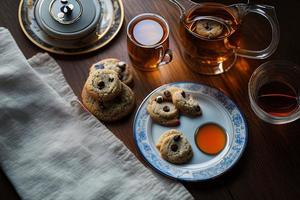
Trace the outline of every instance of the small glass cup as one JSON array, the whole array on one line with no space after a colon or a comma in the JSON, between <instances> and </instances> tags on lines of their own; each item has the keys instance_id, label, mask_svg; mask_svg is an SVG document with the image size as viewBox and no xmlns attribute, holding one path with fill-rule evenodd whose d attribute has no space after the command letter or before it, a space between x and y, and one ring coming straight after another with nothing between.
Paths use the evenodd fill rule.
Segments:
<instances>
[{"instance_id":1,"label":"small glass cup","mask_svg":"<svg viewBox=\"0 0 300 200\"><path fill-rule=\"evenodd\" d=\"M263 64L256 69L252 75L249 81L248 86L248 92L250 100L251 106L255 114L261 119L269 123L274 124L283 124L287 123L292 122L300 118L300 67L292 63L285 61L270 61Z\"/></svg>"},{"instance_id":2,"label":"small glass cup","mask_svg":"<svg viewBox=\"0 0 300 200\"><path fill-rule=\"evenodd\" d=\"M129 56L131 60L133 66L143 71L151 71L156 70L160 66L168 63L172 61L173 55L172 57L172 52L169 48L169 28L168 24L164 18L156 14L152 13L145 13L138 15L131 20L128 24L127 29L127 44ZM162 34L161 38L158 43L150 44L145 44L139 43L137 39L135 39L134 34L134 29L136 25L141 22L146 20L151 21L155 23L159 24L160 30L160 34ZM146 24L145 27L147 30L145 36L141 36L141 40L144 37L153 36L155 33L154 27Z\"/></svg>"}]
</instances>

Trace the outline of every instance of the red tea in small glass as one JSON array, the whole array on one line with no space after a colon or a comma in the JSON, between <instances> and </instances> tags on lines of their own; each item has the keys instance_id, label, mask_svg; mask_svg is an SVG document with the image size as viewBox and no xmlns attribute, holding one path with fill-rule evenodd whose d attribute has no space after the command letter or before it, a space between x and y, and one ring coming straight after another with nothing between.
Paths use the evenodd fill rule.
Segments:
<instances>
[{"instance_id":1,"label":"red tea in small glass","mask_svg":"<svg viewBox=\"0 0 300 200\"><path fill-rule=\"evenodd\" d=\"M169 49L169 28L167 22L160 16L155 14L149 13L145 13L135 17L129 22L127 30L127 40L128 50L129 56L134 67L142 70L147 71L155 70L159 65L167 63L171 61L172 57L171 52ZM165 61L165 56L169 57L167 61Z\"/></svg>"},{"instance_id":2,"label":"red tea in small glass","mask_svg":"<svg viewBox=\"0 0 300 200\"><path fill-rule=\"evenodd\" d=\"M257 103L259 107L269 114L278 117L285 117L290 115L296 111L298 109L299 105L297 94L295 90L288 84L283 82L277 81L272 81L261 86L258 91L257 98Z\"/></svg>"},{"instance_id":3,"label":"red tea in small glass","mask_svg":"<svg viewBox=\"0 0 300 200\"><path fill-rule=\"evenodd\" d=\"M283 124L291 122L296 120L300 118L300 67L291 62L285 61L268 61L256 69L253 73L249 81L248 88L248 92L252 109L257 116L263 120L270 123L275 124Z\"/></svg>"}]
</instances>

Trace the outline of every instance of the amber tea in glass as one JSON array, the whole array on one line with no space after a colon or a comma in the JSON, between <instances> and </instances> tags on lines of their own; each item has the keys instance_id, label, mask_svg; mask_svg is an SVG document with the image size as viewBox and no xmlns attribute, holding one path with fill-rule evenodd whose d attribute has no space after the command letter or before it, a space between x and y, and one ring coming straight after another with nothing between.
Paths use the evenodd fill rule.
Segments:
<instances>
[{"instance_id":1,"label":"amber tea in glass","mask_svg":"<svg viewBox=\"0 0 300 200\"><path fill-rule=\"evenodd\" d=\"M167 22L160 16L156 14L150 13L143 13L133 18L129 23L127 29L127 40L128 50L129 56L134 67L146 71L150 71L155 70L159 66L171 62L172 58L172 53L169 47L169 28Z\"/></svg>"},{"instance_id":2,"label":"amber tea in glass","mask_svg":"<svg viewBox=\"0 0 300 200\"><path fill-rule=\"evenodd\" d=\"M251 106L256 115L265 121L275 124L281 124L291 122L300 118L300 67L292 63L284 61L270 61L265 63L255 70L250 79L248 89L250 100Z\"/></svg>"},{"instance_id":3,"label":"amber tea in glass","mask_svg":"<svg viewBox=\"0 0 300 200\"><path fill-rule=\"evenodd\" d=\"M298 97L297 98L297 93L293 88L293 87L288 84L284 82L276 81L271 81L271 82L264 84L259 88L257 96L257 102L258 106L271 115L281 117L289 116L291 114L296 111L299 106Z\"/></svg>"}]
</instances>

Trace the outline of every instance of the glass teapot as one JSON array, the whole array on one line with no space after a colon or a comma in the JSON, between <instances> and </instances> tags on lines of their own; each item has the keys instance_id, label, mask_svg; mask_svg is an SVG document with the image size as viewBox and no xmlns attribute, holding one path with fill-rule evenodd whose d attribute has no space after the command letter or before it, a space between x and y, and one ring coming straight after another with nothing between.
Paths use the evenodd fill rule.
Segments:
<instances>
[{"instance_id":1,"label":"glass teapot","mask_svg":"<svg viewBox=\"0 0 300 200\"><path fill-rule=\"evenodd\" d=\"M270 56L276 49L279 42L279 26L274 7L267 5L257 5L245 3L239 3L230 5L226 5L219 3L206 2L200 3L196 3L189 0L168 0L175 4L180 9L180 51L187 66L197 73L211 75L220 74L230 69L235 63L237 56L256 59L264 59ZM239 47L240 31L239 31L242 20L248 13L254 13L264 16L269 22L272 29L272 38L270 43L265 49L256 51L244 49Z\"/></svg>"}]
</instances>

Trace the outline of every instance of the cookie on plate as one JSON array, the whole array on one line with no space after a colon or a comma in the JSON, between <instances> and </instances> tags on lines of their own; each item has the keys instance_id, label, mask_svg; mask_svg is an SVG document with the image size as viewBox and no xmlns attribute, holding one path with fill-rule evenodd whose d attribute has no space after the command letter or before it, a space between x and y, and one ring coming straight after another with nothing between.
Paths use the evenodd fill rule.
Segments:
<instances>
[{"instance_id":1,"label":"cookie on plate","mask_svg":"<svg viewBox=\"0 0 300 200\"><path fill-rule=\"evenodd\" d=\"M99 70L95 71L89 75L88 79L87 79L85 87L87 92L94 98L104 102L112 100L121 93L122 89L122 85L120 81L116 72L112 70L106 69L102 70Z\"/></svg>"},{"instance_id":2,"label":"cookie on plate","mask_svg":"<svg viewBox=\"0 0 300 200\"><path fill-rule=\"evenodd\" d=\"M200 20L196 22L196 26L195 29L196 33L203 37L205 37L211 39L216 38L222 34L223 30L223 25L220 23L216 21L210 20Z\"/></svg>"},{"instance_id":3,"label":"cookie on plate","mask_svg":"<svg viewBox=\"0 0 300 200\"><path fill-rule=\"evenodd\" d=\"M183 90L179 88L172 88L172 100L175 106L184 114L191 116L198 116L202 115L202 110L198 102L194 100L191 96L192 95L185 94L187 93Z\"/></svg>"},{"instance_id":4,"label":"cookie on plate","mask_svg":"<svg viewBox=\"0 0 300 200\"><path fill-rule=\"evenodd\" d=\"M177 134L182 134L182 133L175 129L170 129L172 130L167 131L162 134L158 140L157 144L156 145L156 146L159 151L164 140L165 139L169 136Z\"/></svg>"},{"instance_id":5,"label":"cookie on plate","mask_svg":"<svg viewBox=\"0 0 300 200\"><path fill-rule=\"evenodd\" d=\"M135 96L132 90L126 85L122 83L122 89L121 93L112 100L111 101L103 102L100 101L89 94L86 89L86 84L84 87L82 91L82 100L83 104L86 108L88 110L95 116L100 120L103 121L109 122L116 121L126 116L132 112L135 106Z\"/></svg>"},{"instance_id":6,"label":"cookie on plate","mask_svg":"<svg viewBox=\"0 0 300 200\"><path fill-rule=\"evenodd\" d=\"M90 73L94 73L93 72L98 70L109 69L115 71L118 75L119 79L124 83L129 86L132 86L133 84L133 76L130 70L128 65L126 63L115 58L109 58L100 61L94 64L90 67Z\"/></svg>"},{"instance_id":7,"label":"cookie on plate","mask_svg":"<svg viewBox=\"0 0 300 200\"><path fill-rule=\"evenodd\" d=\"M160 142L160 146L159 150L162 157L165 160L175 164L182 164L187 162L192 158L193 154L192 148L186 137L180 132L178 130L172 129L173 130L166 131L161 137L157 144L158 146Z\"/></svg>"},{"instance_id":8,"label":"cookie on plate","mask_svg":"<svg viewBox=\"0 0 300 200\"><path fill-rule=\"evenodd\" d=\"M178 126L180 123L179 118L178 120L179 114L178 110L172 102L165 97L163 93L154 93L150 98L148 102L147 109L148 114L149 114L152 119L153 120L158 123L165 126Z\"/></svg>"}]
</instances>

